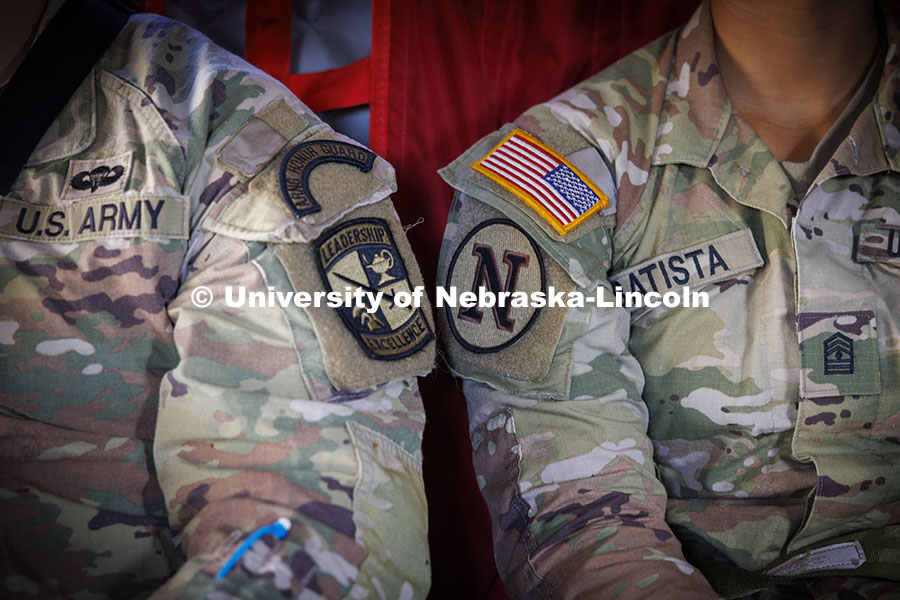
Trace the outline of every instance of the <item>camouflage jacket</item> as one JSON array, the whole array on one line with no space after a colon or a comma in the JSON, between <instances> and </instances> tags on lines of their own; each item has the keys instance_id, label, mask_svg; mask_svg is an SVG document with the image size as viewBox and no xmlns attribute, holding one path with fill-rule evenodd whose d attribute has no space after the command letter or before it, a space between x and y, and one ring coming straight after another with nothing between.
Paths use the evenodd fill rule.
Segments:
<instances>
[{"instance_id":1,"label":"camouflage jacket","mask_svg":"<svg viewBox=\"0 0 900 600\"><path fill-rule=\"evenodd\" d=\"M278 294L353 289L389 291L421 284L421 276L389 197L395 187L393 169L375 154L332 131L276 81L178 23L147 15L133 16L44 136L0 208L0 565L3 597L230 597L425 597L430 581L420 446L425 416L414 376L431 371L435 342L429 309L402 309L383 301L363 309L278 303ZM293 523L284 541L264 535L223 579L213 578L243 539L284 516Z\"/></svg>"},{"instance_id":2,"label":"camouflage jacket","mask_svg":"<svg viewBox=\"0 0 900 600\"><path fill-rule=\"evenodd\" d=\"M900 522L900 165L898 34L889 27L887 55L879 90L802 200L795 197L787 176L767 148L731 106L717 71L709 7L704 3L687 24L482 139L441 173L457 191L445 234L438 283L467 290L599 292L611 303L615 286L626 292L706 292L709 307L437 307L440 337L454 372L465 379L477 479L493 516L496 562L513 597L709 597L715 594L691 560L722 560L756 571L786 554L846 534ZM873 598L889 584L819 577L802 590L818 597L845 586Z\"/></svg>"}]
</instances>

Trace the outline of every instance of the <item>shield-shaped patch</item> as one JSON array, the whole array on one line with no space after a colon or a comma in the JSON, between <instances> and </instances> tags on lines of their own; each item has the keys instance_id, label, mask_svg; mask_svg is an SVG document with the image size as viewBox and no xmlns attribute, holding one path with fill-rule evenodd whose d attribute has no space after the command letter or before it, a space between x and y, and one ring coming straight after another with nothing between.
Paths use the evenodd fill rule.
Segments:
<instances>
[{"instance_id":1,"label":"shield-shaped patch","mask_svg":"<svg viewBox=\"0 0 900 600\"><path fill-rule=\"evenodd\" d=\"M353 292L358 289L376 295L379 291L383 294L376 307L367 299L364 307L353 304L337 308L344 323L357 340L367 356L377 360L395 360L409 356L424 347L434 336L422 310L414 305L400 307L394 300L398 292L413 293L405 265L386 221L378 218L359 218L342 223L323 234L316 243L316 264L328 291Z\"/></svg>"}]
</instances>

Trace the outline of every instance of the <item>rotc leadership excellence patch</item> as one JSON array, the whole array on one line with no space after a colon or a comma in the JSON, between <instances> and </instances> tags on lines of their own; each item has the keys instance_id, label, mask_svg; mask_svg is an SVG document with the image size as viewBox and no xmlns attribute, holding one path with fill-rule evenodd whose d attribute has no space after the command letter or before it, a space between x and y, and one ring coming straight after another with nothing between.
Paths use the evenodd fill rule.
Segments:
<instances>
[{"instance_id":1,"label":"rotc leadership excellence patch","mask_svg":"<svg viewBox=\"0 0 900 600\"><path fill-rule=\"evenodd\" d=\"M283 200L293 215L298 218L321 210L321 206L315 199L310 191L309 178L314 168L324 163L344 163L355 167L364 173L370 173L377 155L366 148L345 142L330 140L314 140L298 144L286 153L281 162L278 173L278 182Z\"/></svg>"},{"instance_id":2,"label":"rotc leadership excellence patch","mask_svg":"<svg viewBox=\"0 0 900 600\"><path fill-rule=\"evenodd\" d=\"M472 168L515 195L539 214L561 235L567 234L588 218L593 213L608 206L610 200L593 182L568 160L523 129L513 129L502 141L480 160L472 164Z\"/></svg>"},{"instance_id":3,"label":"rotc leadership excellence patch","mask_svg":"<svg viewBox=\"0 0 900 600\"><path fill-rule=\"evenodd\" d=\"M405 265L386 221L379 218L360 218L343 223L324 233L316 243L316 262L327 291L352 292L357 289L374 294L384 293L374 313L367 299L365 308L354 305L338 308L341 319L356 339L366 355L375 360L395 360L409 356L424 347L434 336L422 310L416 306L402 307L395 304L394 295L401 291L412 294L412 288Z\"/></svg>"}]
</instances>

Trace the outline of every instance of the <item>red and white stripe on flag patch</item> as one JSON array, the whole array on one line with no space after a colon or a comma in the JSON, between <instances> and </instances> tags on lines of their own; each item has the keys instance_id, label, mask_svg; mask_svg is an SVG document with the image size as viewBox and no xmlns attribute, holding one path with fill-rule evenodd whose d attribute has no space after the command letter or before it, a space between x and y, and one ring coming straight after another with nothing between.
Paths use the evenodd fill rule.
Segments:
<instances>
[{"instance_id":1,"label":"red and white stripe on flag patch","mask_svg":"<svg viewBox=\"0 0 900 600\"><path fill-rule=\"evenodd\" d=\"M598 210L605 208L610 204L607 196L570 162L526 131L514 128L506 137L485 156L471 167L514 194L541 215L560 234L565 235Z\"/></svg>"}]
</instances>

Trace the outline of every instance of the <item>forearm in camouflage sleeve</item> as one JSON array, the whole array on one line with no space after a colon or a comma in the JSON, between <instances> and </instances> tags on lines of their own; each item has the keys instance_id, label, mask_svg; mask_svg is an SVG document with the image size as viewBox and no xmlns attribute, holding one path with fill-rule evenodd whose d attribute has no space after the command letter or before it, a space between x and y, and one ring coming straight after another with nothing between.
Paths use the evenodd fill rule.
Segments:
<instances>
[{"instance_id":1,"label":"forearm in camouflage sleeve","mask_svg":"<svg viewBox=\"0 0 900 600\"><path fill-rule=\"evenodd\" d=\"M588 332L574 343L571 392L568 399L523 399L469 380L464 387L469 405L475 468L493 518L497 561L513 597L600 598L716 597L700 573L683 559L680 544L664 521L666 493L654 474L651 443L646 435L647 413L639 394L643 379L639 363L627 353L627 315L617 314L619 309L571 310L568 328L579 328L578 321L588 321Z\"/></svg>"},{"instance_id":2,"label":"forearm in camouflage sleeve","mask_svg":"<svg viewBox=\"0 0 900 600\"><path fill-rule=\"evenodd\" d=\"M541 308L536 315L525 310L490 313L491 309L481 308L481 316L455 308L439 312L444 343L452 369L464 378L477 478L492 515L496 561L508 592L515 598L642 598L678 596L716 597L699 571L684 560L679 542L665 521L666 492L655 475L652 446L647 434L647 408L641 399L644 377L641 366L628 350L629 315L623 308ZM505 291L535 292L538 286L594 296L597 286L579 287L547 250L553 243L513 211L502 211L462 194L451 209L442 253L439 282L472 288L496 286L504 279L501 258L508 270ZM608 256L609 231L592 234L601 256ZM606 279L599 282L608 299L613 294ZM466 261L470 253L479 257L477 262ZM508 335L513 343L500 343Z\"/></svg>"}]
</instances>

